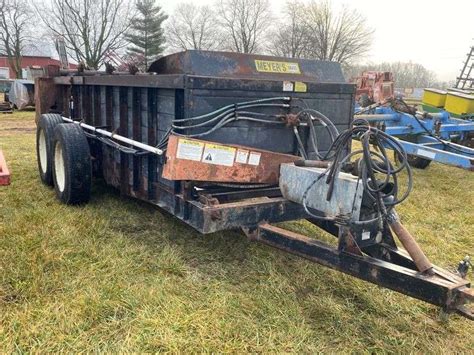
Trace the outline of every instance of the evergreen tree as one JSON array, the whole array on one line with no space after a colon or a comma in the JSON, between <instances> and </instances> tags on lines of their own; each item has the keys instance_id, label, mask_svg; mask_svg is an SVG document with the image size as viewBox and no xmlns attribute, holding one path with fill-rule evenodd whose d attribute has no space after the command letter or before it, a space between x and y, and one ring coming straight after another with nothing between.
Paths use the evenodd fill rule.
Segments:
<instances>
[{"instance_id":1,"label":"evergreen tree","mask_svg":"<svg viewBox=\"0 0 474 355\"><path fill-rule=\"evenodd\" d=\"M132 44L128 49L129 56L142 59L140 61L144 68L146 70L151 63L163 52L165 41L164 32L162 25L168 16L162 12L161 7L155 4L155 0L137 0L136 6L138 14L132 21L129 32L125 36L126 40Z\"/></svg>"}]
</instances>

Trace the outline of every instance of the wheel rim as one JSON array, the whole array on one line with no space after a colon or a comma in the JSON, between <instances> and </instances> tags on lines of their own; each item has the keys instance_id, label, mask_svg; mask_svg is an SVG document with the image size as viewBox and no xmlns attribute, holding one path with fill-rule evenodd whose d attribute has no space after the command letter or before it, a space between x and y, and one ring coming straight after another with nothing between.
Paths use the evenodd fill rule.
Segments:
<instances>
[{"instance_id":1,"label":"wheel rim","mask_svg":"<svg viewBox=\"0 0 474 355\"><path fill-rule=\"evenodd\" d=\"M44 175L47 171L48 164L47 159L47 154L46 139L45 134L43 129L41 129L39 133L39 137L38 146L39 154L40 166L43 174L44 172Z\"/></svg>"},{"instance_id":2,"label":"wheel rim","mask_svg":"<svg viewBox=\"0 0 474 355\"><path fill-rule=\"evenodd\" d=\"M57 142L55 146L54 158L54 162L55 164L54 169L56 180L56 185L60 192L63 192L65 187L65 166L64 162L62 146L60 142Z\"/></svg>"}]
</instances>

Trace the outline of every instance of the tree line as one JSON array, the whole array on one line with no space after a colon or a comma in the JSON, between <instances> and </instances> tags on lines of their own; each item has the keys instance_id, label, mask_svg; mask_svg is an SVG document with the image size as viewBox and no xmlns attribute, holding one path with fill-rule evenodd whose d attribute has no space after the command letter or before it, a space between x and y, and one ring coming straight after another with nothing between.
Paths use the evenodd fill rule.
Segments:
<instances>
[{"instance_id":1,"label":"tree line","mask_svg":"<svg viewBox=\"0 0 474 355\"><path fill-rule=\"evenodd\" d=\"M212 5L197 5L191 2L179 3L168 17L155 0L51 0L46 3L39 0L0 0L1 50L11 57L19 57L26 42L37 33L41 21L47 35L63 37L68 51L73 58L91 68L97 69L103 65L109 52L118 51L122 54L125 47L129 59L142 58L142 65L146 66L166 51L170 52L189 49L231 51L245 53L264 53L292 57L339 61L345 63L356 61L369 51L373 30L366 25L366 19L355 10L345 7L336 10L329 0L288 1L282 14L275 14L269 0L218 0Z\"/></svg>"},{"instance_id":2,"label":"tree line","mask_svg":"<svg viewBox=\"0 0 474 355\"><path fill-rule=\"evenodd\" d=\"M454 86L454 82L442 82L438 80L436 73L426 68L421 64L410 62L398 62L384 62L376 64L375 63L357 64L346 67L344 71L345 77L349 79L358 76L365 71L380 71L393 72L395 83L396 88L423 88L427 87L438 88L445 88Z\"/></svg>"},{"instance_id":3,"label":"tree line","mask_svg":"<svg viewBox=\"0 0 474 355\"><path fill-rule=\"evenodd\" d=\"M103 66L111 55L117 53L128 62L134 63L143 71L155 60L164 54L189 49L234 51L232 52L267 54L286 57L338 61L348 71L356 66L370 51L374 31L367 23L367 19L355 9L345 5L337 7L329 0L289 0L281 13L274 13L269 0L217 0L211 5L200 5L190 2L178 3L171 14L165 14L156 0L51 0L46 3L40 0L0 0L0 52L7 56L17 76L21 75L21 55L26 44L32 42L39 32L45 37L63 37L69 55L76 61L91 69L97 69ZM420 71L415 69L406 75L417 75Z\"/></svg>"}]
</instances>

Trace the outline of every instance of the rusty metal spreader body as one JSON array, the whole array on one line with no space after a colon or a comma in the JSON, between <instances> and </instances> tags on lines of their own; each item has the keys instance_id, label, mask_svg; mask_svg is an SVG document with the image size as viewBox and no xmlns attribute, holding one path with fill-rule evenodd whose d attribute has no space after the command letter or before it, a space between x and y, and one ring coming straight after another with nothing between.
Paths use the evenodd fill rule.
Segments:
<instances>
[{"instance_id":1,"label":"rusty metal spreader body","mask_svg":"<svg viewBox=\"0 0 474 355\"><path fill-rule=\"evenodd\" d=\"M122 136L154 146L160 145L176 120L207 114L226 105L274 97L283 99L262 104L260 114L284 114L288 111L286 98L291 98L295 104L316 107L327 116L332 117L337 128L343 131L351 126L353 112L354 86L346 83L338 63L288 59L215 52L187 51L158 59L149 69L159 74L133 75L92 75L85 73L60 75L59 71L51 77L37 80L37 114L50 112L52 107L66 116L93 126L105 128ZM151 202L170 212L202 233L209 233L225 229L254 226L264 219L273 222L303 218L305 214L302 208L283 199L277 188L250 191L220 186L201 190L200 195L219 193L219 198L232 203L211 207L198 203L199 199L191 199L183 182L163 178L165 157L153 155L133 156L92 141L91 150L97 157L96 166L107 183L119 189L123 194ZM266 125L260 122L235 121L202 138L212 142L245 146L277 153L298 155L298 148L292 128L284 124ZM301 129L303 144L311 154L312 148L307 142L307 129ZM330 146L327 138L323 137L318 146L322 153ZM245 197L254 196L252 203L245 202ZM212 124L199 127L204 132Z\"/></svg>"},{"instance_id":2,"label":"rusty metal spreader body","mask_svg":"<svg viewBox=\"0 0 474 355\"><path fill-rule=\"evenodd\" d=\"M323 161L317 164L327 169L298 166L300 160L318 161L328 155L339 131L351 130L356 86L345 83L340 66L336 63L231 53L188 51L161 58L150 67L151 74L141 75L61 72L50 67L49 75L36 81L36 117L49 112L59 113L67 124L78 124L87 134L95 174L120 190L123 195L134 197L159 206L202 233L240 228L251 238L360 278L442 307L446 311L473 317L465 307L474 297L468 281L432 265L393 212L374 229L361 222L357 228L351 228L360 218L369 216L370 205L357 177L335 173L334 184L328 189L308 192L312 184L304 181L318 180L331 170L331 162ZM337 249L313 239L276 227L272 223L298 219L305 219L334 235L339 241ZM340 215L334 220L316 218L315 213ZM349 155L350 143L340 145L338 152ZM409 252L397 248L392 231ZM343 196L356 196L359 200L347 204ZM332 193L336 201L325 203L323 199ZM313 124L313 117L318 117L320 124Z\"/></svg>"}]
</instances>

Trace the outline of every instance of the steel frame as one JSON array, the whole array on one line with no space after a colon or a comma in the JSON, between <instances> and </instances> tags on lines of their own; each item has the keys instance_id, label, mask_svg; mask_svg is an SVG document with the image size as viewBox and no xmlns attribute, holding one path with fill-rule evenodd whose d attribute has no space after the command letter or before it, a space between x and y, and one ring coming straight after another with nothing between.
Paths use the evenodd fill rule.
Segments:
<instances>
[{"instance_id":1,"label":"steel frame","mask_svg":"<svg viewBox=\"0 0 474 355\"><path fill-rule=\"evenodd\" d=\"M470 288L470 282L436 266L432 275L418 271L412 258L403 250L398 249L387 224L380 242L365 245L357 242L349 230L327 221L323 222L308 218L302 205L289 201L282 197L279 188L275 187L241 189L215 186L197 182L175 182L173 188L155 185L152 194L155 198L149 198L150 202L162 208L202 233L210 233L222 230L241 229L254 240L307 259L366 281L376 284L441 307L444 312L451 313L455 312L470 319L474 319L473 311L465 305L474 301L474 290ZM308 237L268 224L304 218L338 238L339 242L337 248ZM134 196L133 191L125 191L126 195ZM89 139L92 146L95 139L92 135Z\"/></svg>"},{"instance_id":2,"label":"steel frame","mask_svg":"<svg viewBox=\"0 0 474 355\"><path fill-rule=\"evenodd\" d=\"M340 242L350 238L349 232L343 229L339 229L339 247L335 248L319 241L263 222L249 235L257 241L299 256L366 281L382 286L418 299L441 307L445 312L450 313L456 312L472 320L474 319L474 314L466 305L474 300L474 290L470 288L470 283L460 277L438 267L434 267L434 275L428 275L417 271L412 260L403 250L399 250L396 246L383 243L361 250L349 248ZM385 235L385 239L391 239L391 236ZM386 260L380 259L381 255Z\"/></svg>"}]
</instances>

